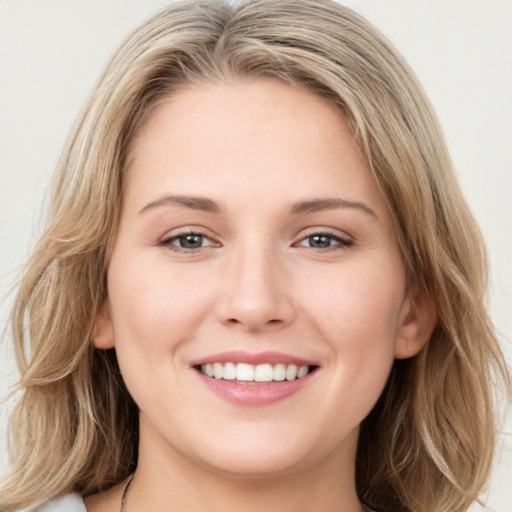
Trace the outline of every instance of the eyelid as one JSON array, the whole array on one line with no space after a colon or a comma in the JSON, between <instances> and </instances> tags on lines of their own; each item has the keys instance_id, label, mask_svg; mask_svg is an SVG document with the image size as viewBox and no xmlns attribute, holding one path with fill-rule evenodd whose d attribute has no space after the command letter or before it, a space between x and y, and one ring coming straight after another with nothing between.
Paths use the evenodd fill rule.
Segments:
<instances>
[{"instance_id":1,"label":"eyelid","mask_svg":"<svg viewBox=\"0 0 512 512\"><path fill-rule=\"evenodd\" d=\"M210 230L201 227L189 226L184 226L170 231L158 241L158 245L162 246L174 252L191 253L196 253L203 249L208 249L214 247L220 247L222 244L216 240L216 236L206 233ZM309 247L310 249L317 251L325 251L348 248L354 244L354 237L345 232L338 231L332 228L316 227L312 227L302 232L291 246L308 248L301 244L309 238L315 236L323 236L333 240L337 243L325 248L321 248ZM186 237L188 235L197 235L210 242L206 245L202 245L199 247L193 248L181 247L172 243L182 237Z\"/></svg>"},{"instance_id":2,"label":"eyelid","mask_svg":"<svg viewBox=\"0 0 512 512\"><path fill-rule=\"evenodd\" d=\"M174 252L191 253L199 252L202 249L208 249L212 247L219 247L221 244L211 235L206 233L206 229L197 227L189 226L188 227L176 228L162 237L158 242L159 245L168 249ZM179 245L174 245L172 242L188 235L195 235L200 236L210 242L208 245L195 248L180 247Z\"/></svg>"},{"instance_id":3,"label":"eyelid","mask_svg":"<svg viewBox=\"0 0 512 512\"><path fill-rule=\"evenodd\" d=\"M312 236L324 236L337 242L337 244L324 248L320 248L308 247L311 249L319 251L325 251L342 248L346 248L354 245L355 239L348 234L331 228L323 228L320 227L316 228L310 228L301 234L297 242L294 242L294 246L304 247L309 248L306 246L300 244Z\"/></svg>"}]
</instances>

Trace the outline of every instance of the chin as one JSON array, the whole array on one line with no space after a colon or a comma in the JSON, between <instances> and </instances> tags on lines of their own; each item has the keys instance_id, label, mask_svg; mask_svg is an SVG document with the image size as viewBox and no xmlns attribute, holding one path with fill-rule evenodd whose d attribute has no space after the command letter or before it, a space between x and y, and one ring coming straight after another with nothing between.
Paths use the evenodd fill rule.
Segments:
<instances>
[{"instance_id":1,"label":"chin","mask_svg":"<svg viewBox=\"0 0 512 512\"><path fill-rule=\"evenodd\" d=\"M303 457L299 456L295 453L270 453L267 447L267 451L261 449L256 452L248 452L233 454L228 454L221 460L213 460L205 461L208 468L218 473L235 478L250 479L261 479L274 478L287 475L298 471L307 464Z\"/></svg>"},{"instance_id":2,"label":"chin","mask_svg":"<svg viewBox=\"0 0 512 512\"><path fill-rule=\"evenodd\" d=\"M233 436L223 440L217 437L215 446L205 447L200 454L196 453L202 459L202 465L216 472L239 478L253 478L258 479L273 478L299 472L316 465L322 459L329 458L330 454L338 452L335 446L327 446L327 443L321 444L315 448L315 437L306 434L305 430L294 435L289 431L276 435L276 428L264 435L260 430L258 434Z\"/></svg>"}]
</instances>

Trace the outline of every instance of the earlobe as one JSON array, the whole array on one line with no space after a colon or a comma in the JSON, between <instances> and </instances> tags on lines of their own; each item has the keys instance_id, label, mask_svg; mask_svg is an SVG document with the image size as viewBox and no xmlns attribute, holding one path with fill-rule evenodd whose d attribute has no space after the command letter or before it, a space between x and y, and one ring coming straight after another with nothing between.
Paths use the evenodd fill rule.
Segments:
<instances>
[{"instance_id":1,"label":"earlobe","mask_svg":"<svg viewBox=\"0 0 512 512\"><path fill-rule=\"evenodd\" d=\"M114 347L114 334L109 305L106 299L98 311L96 315L95 329L93 342L96 348L104 350L109 349Z\"/></svg>"},{"instance_id":2,"label":"earlobe","mask_svg":"<svg viewBox=\"0 0 512 512\"><path fill-rule=\"evenodd\" d=\"M431 299L425 292L410 293L410 297L406 301L406 309L395 347L395 359L404 359L412 357L418 353L429 341L437 322L437 314L435 306Z\"/></svg>"}]
</instances>

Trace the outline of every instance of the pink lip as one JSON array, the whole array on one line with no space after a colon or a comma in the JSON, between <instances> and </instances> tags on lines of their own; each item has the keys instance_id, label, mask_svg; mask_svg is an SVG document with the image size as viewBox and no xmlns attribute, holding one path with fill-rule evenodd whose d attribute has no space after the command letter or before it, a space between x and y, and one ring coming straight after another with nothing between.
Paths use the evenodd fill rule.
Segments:
<instances>
[{"instance_id":1,"label":"pink lip","mask_svg":"<svg viewBox=\"0 0 512 512\"><path fill-rule=\"evenodd\" d=\"M309 383L315 372L310 373L302 378L291 381L285 381L265 383L241 383L234 381L211 378L198 371L196 373L209 390L213 392L223 399L238 406L247 406L251 407L269 405L296 393ZM271 351L266 351L257 353L235 350L220 353L202 358L191 362L191 367L197 367L207 364L232 362L233 363L245 363L255 365L268 363L273 365L281 363L287 365L294 364L298 366L319 366L315 362L306 360L302 358L282 353Z\"/></svg>"},{"instance_id":2,"label":"pink lip","mask_svg":"<svg viewBox=\"0 0 512 512\"><path fill-rule=\"evenodd\" d=\"M277 352L269 351L253 353L242 351L227 351L200 359L192 362L190 366L197 366L205 364L222 363L232 362L235 363L245 363L255 365L267 363L274 365L279 363L287 365L292 364L299 366L307 366L318 365L317 363L293 356Z\"/></svg>"},{"instance_id":3,"label":"pink lip","mask_svg":"<svg viewBox=\"0 0 512 512\"><path fill-rule=\"evenodd\" d=\"M241 384L233 381L211 378L197 371L196 373L207 388L223 399L233 404L240 406L255 407L269 405L296 393L309 383L317 372L309 373L305 377L291 381L287 381L267 383Z\"/></svg>"}]
</instances>

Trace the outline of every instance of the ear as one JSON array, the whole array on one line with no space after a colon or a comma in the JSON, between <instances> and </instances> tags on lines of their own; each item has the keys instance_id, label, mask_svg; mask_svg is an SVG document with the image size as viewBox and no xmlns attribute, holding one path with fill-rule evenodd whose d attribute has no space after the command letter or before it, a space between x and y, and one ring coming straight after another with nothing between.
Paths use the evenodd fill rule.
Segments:
<instances>
[{"instance_id":1,"label":"ear","mask_svg":"<svg viewBox=\"0 0 512 512\"><path fill-rule=\"evenodd\" d=\"M402 311L403 317L395 347L395 358L400 359L404 359L412 357L418 353L429 341L437 322L437 314L435 306L430 297L424 292L411 290L405 300Z\"/></svg>"},{"instance_id":2,"label":"ear","mask_svg":"<svg viewBox=\"0 0 512 512\"><path fill-rule=\"evenodd\" d=\"M108 301L106 299L96 314L95 330L93 340L95 348L106 350L114 347L114 333Z\"/></svg>"}]
</instances>

